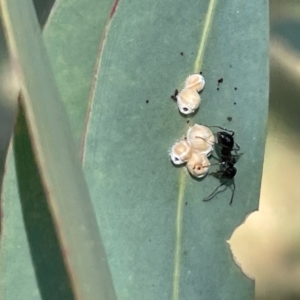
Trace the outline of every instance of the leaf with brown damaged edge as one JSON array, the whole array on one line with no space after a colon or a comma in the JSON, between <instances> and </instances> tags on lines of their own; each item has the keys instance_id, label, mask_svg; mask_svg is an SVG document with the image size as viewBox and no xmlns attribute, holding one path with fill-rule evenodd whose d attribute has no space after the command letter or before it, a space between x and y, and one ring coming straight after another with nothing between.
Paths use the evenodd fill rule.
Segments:
<instances>
[{"instance_id":1,"label":"leaf with brown damaged edge","mask_svg":"<svg viewBox=\"0 0 300 300\"><path fill-rule=\"evenodd\" d=\"M2 17L12 56L17 59L19 74L22 85L23 100L33 145L49 207L52 214L55 229L62 250L65 267L71 283L72 291L75 299L115 299L115 294L100 237L89 195L78 159L65 111L56 87L49 62L47 58L32 2L25 0L20 3L16 0L0 0ZM30 275L29 285L24 287L29 296L28 299L45 299L50 296L43 295L41 283L34 275L30 260L29 252L33 250L30 237L29 228L20 223L19 219L11 219L17 222L17 226L4 227L1 251L3 256L13 258L13 255L22 257L26 262L23 266ZM4 189L8 187L4 200L7 209L11 202L22 198L21 193L28 191L32 192L28 197L33 197L43 202L45 197L40 192L41 186L37 179L33 181L31 189L26 189L19 180L19 192L5 184ZM7 271L2 281L7 298L16 299L24 299L24 292L18 280L18 289L12 289L11 283L18 272L7 266L2 269ZM22 167L18 162L20 152L16 156L16 174L13 166L10 170L10 176L6 176L5 180L14 179L9 184L17 183L14 178L26 173L25 160ZM25 232L19 232L23 225L26 229L29 246L25 243L18 243L17 235ZM17 213L17 204L14 210L4 210L4 222ZM9 264L12 260L1 260L2 264ZM64 280L60 284L68 288L68 283ZM20 151L16 140L15 151ZM32 209L32 218L37 217ZM13 163L11 154L8 162ZM41 279L36 268L36 275ZM34 262L39 257L33 257ZM7 288L9 281L11 289ZM10 198L11 193L16 197ZM29 153L26 159L30 160Z\"/></svg>"},{"instance_id":2,"label":"leaf with brown damaged edge","mask_svg":"<svg viewBox=\"0 0 300 300\"><path fill-rule=\"evenodd\" d=\"M113 5L111 9L110 16L103 31L102 39L101 39L97 54L96 62L94 67L94 71L92 79L92 83L89 95L88 101L88 105L86 113L85 122L82 135L81 136L80 158L82 162L83 156L84 146L86 135L87 127L89 119L91 107L94 95L95 90L95 86L98 79L98 76L97 76L100 63L101 59L102 52L105 40L109 30L112 19L116 11L119 1L120 0L114 0L114 1Z\"/></svg>"},{"instance_id":3,"label":"leaf with brown damaged edge","mask_svg":"<svg viewBox=\"0 0 300 300\"><path fill-rule=\"evenodd\" d=\"M57 0L54 6L48 21L44 29L43 34L44 40L51 63L55 78L70 121L72 133L77 146L80 147L85 126L86 118L88 119L90 96L93 92L93 88L95 79L95 70L97 70L103 46L111 20L116 10L118 4L118 0L96 0L82 1L80 0L68 1Z\"/></svg>"}]
</instances>

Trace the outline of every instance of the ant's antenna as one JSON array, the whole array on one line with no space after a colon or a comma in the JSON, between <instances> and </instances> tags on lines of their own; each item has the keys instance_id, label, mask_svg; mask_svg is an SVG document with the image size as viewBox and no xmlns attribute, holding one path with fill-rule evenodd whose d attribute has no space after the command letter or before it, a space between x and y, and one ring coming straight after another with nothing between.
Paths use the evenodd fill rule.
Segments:
<instances>
[{"instance_id":1,"label":"ant's antenna","mask_svg":"<svg viewBox=\"0 0 300 300\"><path fill-rule=\"evenodd\" d=\"M214 143L208 142L205 138L198 136L195 137L203 140L210 145L212 145L213 147ZM240 150L240 146L235 142L235 144L237 148L236 148L230 149L234 151L238 151ZM229 148L229 147L221 143L219 143L215 142L215 144L217 144L223 147L224 148ZM229 130L227 131L234 132L230 130ZM219 126L214 126L216 127L217 127ZM213 127L213 126L209 126L212 127ZM221 128L223 127L218 127ZM207 127L209 127L208 125ZM233 137L233 134L232 135Z\"/></svg>"},{"instance_id":2,"label":"ant's antenna","mask_svg":"<svg viewBox=\"0 0 300 300\"><path fill-rule=\"evenodd\" d=\"M232 134L232 136L233 136L235 132L226 128L218 126L213 126L201 124L203 125L210 128L210 127L214 128L218 128L226 131Z\"/></svg>"},{"instance_id":3,"label":"ant's antenna","mask_svg":"<svg viewBox=\"0 0 300 300\"><path fill-rule=\"evenodd\" d=\"M212 142L206 140L205 138L198 136L195 137L203 140L210 145L212 145L213 147L214 143L210 143Z\"/></svg>"},{"instance_id":4,"label":"ant's antenna","mask_svg":"<svg viewBox=\"0 0 300 300\"><path fill-rule=\"evenodd\" d=\"M202 168L207 167L213 166L216 165L222 165L222 163L213 163L213 164L202 166Z\"/></svg>"}]
</instances>

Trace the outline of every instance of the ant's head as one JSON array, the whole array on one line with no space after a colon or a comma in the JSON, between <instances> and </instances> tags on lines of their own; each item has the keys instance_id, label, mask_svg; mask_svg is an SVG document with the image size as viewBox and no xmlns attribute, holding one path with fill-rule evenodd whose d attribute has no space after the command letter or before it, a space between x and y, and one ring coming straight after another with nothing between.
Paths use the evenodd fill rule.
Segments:
<instances>
[{"instance_id":1,"label":"ant's head","mask_svg":"<svg viewBox=\"0 0 300 300\"><path fill-rule=\"evenodd\" d=\"M229 149L232 149L234 146L234 139L232 135L227 132L218 132L217 135L218 144L225 147Z\"/></svg>"}]
</instances>

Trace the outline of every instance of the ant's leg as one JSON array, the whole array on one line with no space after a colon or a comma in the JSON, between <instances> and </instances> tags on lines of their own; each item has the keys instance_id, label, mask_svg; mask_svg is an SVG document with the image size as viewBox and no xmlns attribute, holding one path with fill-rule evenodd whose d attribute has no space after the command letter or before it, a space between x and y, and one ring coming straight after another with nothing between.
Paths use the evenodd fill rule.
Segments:
<instances>
[{"instance_id":1,"label":"ant's leg","mask_svg":"<svg viewBox=\"0 0 300 300\"><path fill-rule=\"evenodd\" d=\"M209 156L217 160L219 160L219 157L217 157L212 154ZM218 164L220 164L219 162Z\"/></svg>"},{"instance_id":2,"label":"ant's leg","mask_svg":"<svg viewBox=\"0 0 300 300\"><path fill-rule=\"evenodd\" d=\"M233 180L233 187L231 199L230 204L231 205L233 201L235 191L236 185L235 187L235 183Z\"/></svg>"},{"instance_id":3,"label":"ant's leg","mask_svg":"<svg viewBox=\"0 0 300 300\"><path fill-rule=\"evenodd\" d=\"M240 148L239 144L235 142L235 145L238 150L240 150Z\"/></svg>"},{"instance_id":4,"label":"ant's leg","mask_svg":"<svg viewBox=\"0 0 300 300\"><path fill-rule=\"evenodd\" d=\"M178 94L178 90L177 89L175 90L173 95L171 95L171 99L175 101L176 103L177 99L176 97Z\"/></svg>"},{"instance_id":5,"label":"ant's leg","mask_svg":"<svg viewBox=\"0 0 300 300\"><path fill-rule=\"evenodd\" d=\"M237 150L233 149L234 152L235 150L235 154L232 154L231 156L236 158L239 159L240 157L241 156L245 153L237 153Z\"/></svg>"},{"instance_id":6,"label":"ant's leg","mask_svg":"<svg viewBox=\"0 0 300 300\"><path fill-rule=\"evenodd\" d=\"M222 164L220 163L212 163L214 164L206 165L202 166L202 168L207 167L207 168L213 166ZM222 171L216 171L219 172L224 172Z\"/></svg>"},{"instance_id":7,"label":"ant's leg","mask_svg":"<svg viewBox=\"0 0 300 300\"><path fill-rule=\"evenodd\" d=\"M221 175L225 172L222 170L217 170L213 172L211 172L207 175ZM209 166L216 165L221 165L221 163L214 163L216 164L212 164Z\"/></svg>"},{"instance_id":8,"label":"ant's leg","mask_svg":"<svg viewBox=\"0 0 300 300\"><path fill-rule=\"evenodd\" d=\"M204 202L209 201L213 198L220 187L225 185L228 181L227 179L227 181L222 183L216 188L215 189L210 195L203 199Z\"/></svg>"}]
</instances>

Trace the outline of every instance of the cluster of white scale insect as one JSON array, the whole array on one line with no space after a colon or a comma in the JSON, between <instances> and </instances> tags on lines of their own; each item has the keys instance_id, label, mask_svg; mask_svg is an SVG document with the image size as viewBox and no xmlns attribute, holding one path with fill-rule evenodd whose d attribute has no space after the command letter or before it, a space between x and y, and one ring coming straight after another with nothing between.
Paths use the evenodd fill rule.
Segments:
<instances>
[{"instance_id":1,"label":"cluster of white scale insect","mask_svg":"<svg viewBox=\"0 0 300 300\"><path fill-rule=\"evenodd\" d=\"M214 134L212 132L207 126L201 125L196 124L189 128L185 139L175 143L170 150L170 154L172 162L177 165L185 164L189 172L195 177L200 178L206 175L208 171L210 164L208 158L211 153L212 153L215 140Z\"/></svg>"},{"instance_id":2,"label":"cluster of white scale insect","mask_svg":"<svg viewBox=\"0 0 300 300\"><path fill-rule=\"evenodd\" d=\"M189 172L195 177L200 178L207 174L210 164L208 158L213 150L215 140L215 136L209 128L203 125L196 124L189 128L184 139L175 143L172 147L169 153L172 161L175 165L180 165L185 164ZM186 114L194 113L199 107L201 100L199 92L203 90L205 83L204 77L199 74L192 74L186 80L184 89L179 93L176 96L178 107L181 113Z\"/></svg>"}]
</instances>

